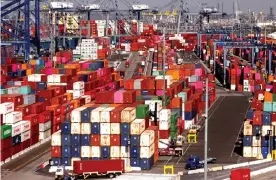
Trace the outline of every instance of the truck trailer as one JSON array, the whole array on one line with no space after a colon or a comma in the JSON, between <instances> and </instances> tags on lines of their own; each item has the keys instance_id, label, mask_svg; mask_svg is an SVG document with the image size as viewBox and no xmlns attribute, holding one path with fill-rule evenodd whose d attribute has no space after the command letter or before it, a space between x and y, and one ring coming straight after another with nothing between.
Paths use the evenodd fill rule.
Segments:
<instances>
[{"instance_id":1,"label":"truck trailer","mask_svg":"<svg viewBox=\"0 0 276 180\"><path fill-rule=\"evenodd\" d=\"M73 164L73 173L70 175L75 179L76 179L80 178L85 179L91 176L94 177L102 176L106 176L112 178L116 177L116 176L120 175L125 172L124 160L118 159L112 159L110 160L90 160L74 161Z\"/></svg>"}]
</instances>

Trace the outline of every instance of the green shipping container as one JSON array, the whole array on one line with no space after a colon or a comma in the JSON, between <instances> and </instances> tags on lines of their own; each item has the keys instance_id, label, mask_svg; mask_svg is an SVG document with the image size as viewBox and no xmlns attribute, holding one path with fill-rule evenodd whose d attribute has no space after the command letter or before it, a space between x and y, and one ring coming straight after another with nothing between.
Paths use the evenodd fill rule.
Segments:
<instances>
[{"instance_id":1,"label":"green shipping container","mask_svg":"<svg viewBox=\"0 0 276 180\"><path fill-rule=\"evenodd\" d=\"M139 105L136 107L136 118L143 119L149 116L149 105L143 104Z\"/></svg>"},{"instance_id":2,"label":"green shipping container","mask_svg":"<svg viewBox=\"0 0 276 180\"><path fill-rule=\"evenodd\" d=\"M171 124L170 128L170 132L177 132L178 128L177 129L177 124Z\"/></svg>"},{"instance_id":3,"label":"green shipping container","mask_svg":"<svg viewBox=\"0 0 276 180\"><path fill-rule=\"evenodd\" d=\"M26 94L24 95L28 94L31 94L31 86L21 86L20 89L20 94Z\"/></svg>"},{"instance_id":4,"label":"green shipping container","mask_svg":"<svg viewBox=\"0 0 276 180\"><path fill-rule=\"evenodd\" d=\"M173 139L177 137L177 132L172 132L171 130L170 135L171 139Z\"/></svg>"},{"instance_id":5,"label":"green shipping container","mask_svg":"<svg viewBox=\"0 0 276 180\"><path fill-rule=\"evenodd\" d=\"M273 102L276 102L276 94L273 94Z\"/></svg>"},{"instance_id":6,"label":"green shipping container","mask_svg":"<svg viewBox=\"0 0 276 180\"><path fill-rule=\"evenodd\" d=\"M144 100L143 97L144 96L136 96L136 100Z\"/></svg>"},{"instance_id":7,"label":"green shipping container","mask_svg":"<svg viewBox=\"0 0 276 180\"><path fill-rule=\"evenodd\" d=\"M178 114L176 112L172 112L171 115L171 123L177 123Z\"/></svg>"},{"instance_id":8,"label":"green shipping container","mask_svg":"<svg viewBox=\"0 0 276 180\"><path fill-rule=\"evenodd\" d=\"M12 134L12 126L10 125L2 125L1 128L1 139L5 139L11 136Z\"/></svg>"},{"instance_id":9,"label":"green shipping container","mask_svg":"<svg viewBox=\"0 0 276 180\"><path fill-rule=\"evenodd\" d=\"M6 94L8 94L8 90L6 89L1 89L0 93L1 95Z\"/></svg>"}]
</instances>

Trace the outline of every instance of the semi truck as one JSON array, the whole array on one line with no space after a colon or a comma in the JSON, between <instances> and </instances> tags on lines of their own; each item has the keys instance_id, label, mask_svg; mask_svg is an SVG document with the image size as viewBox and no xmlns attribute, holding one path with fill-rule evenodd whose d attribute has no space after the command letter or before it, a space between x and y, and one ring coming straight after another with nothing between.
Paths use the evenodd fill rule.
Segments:
<instances>
[{"instance_id":1,"label":"semi truck","mask_svg":"<svg viewBox=\"0 0 276 180\"><path fill-rule=\"evenodd\" d=\"M125 171L124 160L118 159L112 159L108 160L88 160L74 161L73 164L73 171L69 173L66 173L66 171L61 167L57 169L56 175L56 179L61 180L69 178L67 174L69 174L70 179L86 179L89 177L91 177L106 176L110 178L114 178L119 175L123 174Z\"/></svg>"},{"instance_id":2,"label":"semi truck","mask_svg":"<svg viewBox=\"0 0 276 180\"><path fill-rule=\"evenodd\" d=\"M158 141L161 143L167 145L167 148L161 149L163 148L159 148L159 155L162 156L179 156L179 157L183 155L184 153L184 149L183 147L184 143L184 139L185 139L182 135L178 135L177 138L174 139L170 141L170 143L168 144L161 141Z\"/></svg>"},{"instance_id":3,"label":"semi truck","mask_svg":"<svg viewBox=\"0 0 276 180\"><path fill-rule=\"evenodd\" d=\"M187 161L186 165L186 169L190 170L201 169L199 168L204 168L204 160L202 161L200 161L200 157L196 156L190 156ZM207 160L207 164L212 164L216 163L216 158L208 158Z\"/></svg>"}]
</instances>

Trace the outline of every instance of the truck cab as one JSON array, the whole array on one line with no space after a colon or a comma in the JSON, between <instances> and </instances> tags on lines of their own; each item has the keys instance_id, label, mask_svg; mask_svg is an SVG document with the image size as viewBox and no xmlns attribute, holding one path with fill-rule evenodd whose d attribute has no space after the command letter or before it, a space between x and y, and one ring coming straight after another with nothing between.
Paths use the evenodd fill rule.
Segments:
<instances>
[{"instance_id":1,"label":"truck cab","mask_svg":"<svg viewBox=\"0 0 276 180\"><path fill-rule=\"evenodd\" d=\"M203 168L204 166L204 165L201 161L200 163L200 158L197 156L190 156L187 161L186 168L186 169L191 170L200 169L198 168Z\"/></svg>"}]
</instances>

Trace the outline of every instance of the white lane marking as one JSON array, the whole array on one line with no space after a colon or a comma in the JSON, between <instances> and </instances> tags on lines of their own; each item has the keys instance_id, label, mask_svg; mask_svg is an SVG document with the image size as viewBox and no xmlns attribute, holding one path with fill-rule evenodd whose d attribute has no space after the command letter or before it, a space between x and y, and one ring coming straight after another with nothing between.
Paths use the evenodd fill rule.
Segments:
<instances>
[{"instance_id":1,"label":"white lane marking","mask_svg":"<svg viewBox=\"0 0 276 180\"><path fill-rule=\"evenodd\" d=\"M214 110L210 115L208 118L209 118L213 115L216 110L220 105L224 99L225 97L224 95L222 99L223 100L221 100ZM178 164L182 158L188 150L189 148L192 144L189 144L182 156L180 157L176 164ZM208 108L211 109L212 107L215 103L214 103ZM200 129L201 130L205 125L205 121L203 125Z\"/></svg>"},{"instance_id":2,"label":"white lane marking","mask_svg":"<svg viewBox=\"0 0 276 180\"><path fill-rule=\"evenodd\" d=\"M173 156L171 156L167 161L166 160L164 164L168 164L170 160L171 160Z\"/></svg>"},{"instance_id":3,"label":"white lane marking","mask_svg":"<svg viewBox=\"0 0 276 180\"><path fill-rule=\"evenodd\" d=\"M236 141L235 143L232 151L230 156L231 158L235 149L236 143L238 141L241 130L242 132L243 124L245 123L242 123L237 136ZM251 103L249 103L246 114L245 113L245 118L249 109L250 109Z\"/></svg>"}]
</instances>

